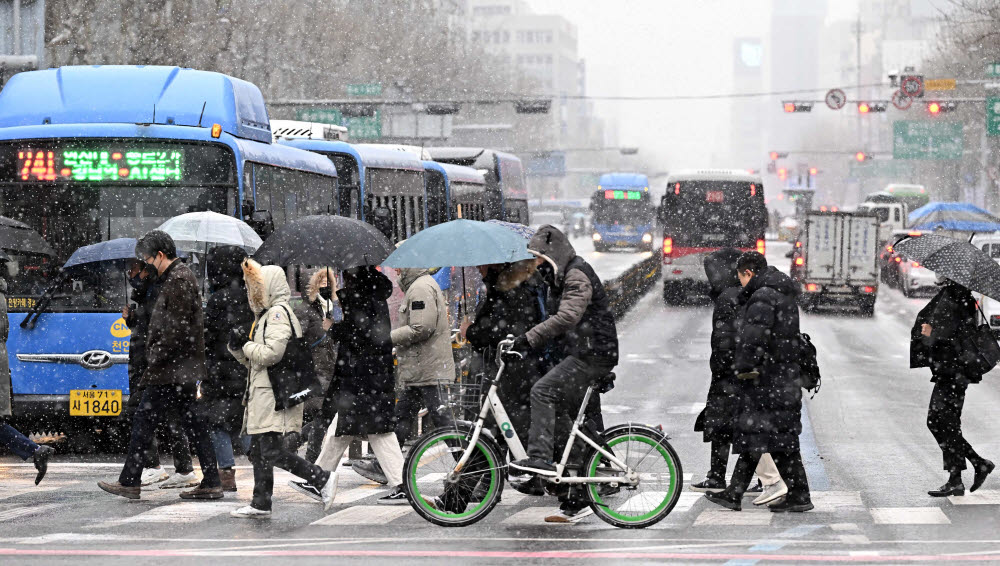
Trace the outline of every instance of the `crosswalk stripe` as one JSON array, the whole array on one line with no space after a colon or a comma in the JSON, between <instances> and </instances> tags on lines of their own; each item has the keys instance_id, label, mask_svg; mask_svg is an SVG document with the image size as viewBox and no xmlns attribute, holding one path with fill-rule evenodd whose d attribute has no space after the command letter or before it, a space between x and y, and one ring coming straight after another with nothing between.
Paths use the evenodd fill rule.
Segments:
<instances>
[{"instance_id":1,"label":"crosswalk stripe","mask_svg":"<svg viewBox=\"0 0 1000 566\"><path fill-rule=\"evenodd\" d=\"M47 504L28 506L15 507L0 511L0 522L11 520L30 515L39 514L52 509L58 508L63 506L63 504L54 503L52 504Z\"/></svg>"},{"instance_id":2,"label":"crosswalk stripe","mask_svg":"<svg viewBox=\"0 0 1000 566\"><path fill-rule=\"evenodd\" d=\"M540 507L529 507L519 511L503 519L500 523L511 525L511 524L522 525L537 525L544 524L561 526L576 525L581 523L545 523L544 518L558 511L558 505L554 504L550 506Z\"/></svg>"},{"instance_id":3,"label":"crosswalk stripe","mask_svg":"<svg viewBox=\"0 0 1000 566\"><path fill-rule=\"evenodd\" d=\"M33 485L20 488L13 486L4 486L0 487L0 500L8 499L18 496L53 491L61 489L61 486L51 486L47 485L43 486L36 486Z\"/></svg>"},{"instance_id":4,"label":"crosswalk stripe","mask_svg":"<svg viewBox=\"0 0 1000 566\"><path fill-rule=\"evenodd\" d=\"M189 501L159 506L133 516L110 520L91 526L98 527L112 527L129 523L168 523L199 522L204 521L221 514L226 513L237 508L233 503L223 500L218 502L204 501Z\"/></svg>"},{"instance_id":5,"label":"crosswalk stripe","mask_svg":"<svg viewBox=\"0 0 1000 566\"><path fill-rule=\"evenodd\" d=\"M719 525L732 526L769 526L774 515L768 509L755 510L745 509L741 512L736 512L725 509L720 510L712 509L708 509L701 512L694 523L695 526L708 525L715 526Z\"/></svg>"},{"instance_id":6,"label":"crosswalk stripe","mask_svg":"<svg viewBox=\"0 0 1000 566\"><path fill-rule=\"evenodd\" d=\"M363 486L337 493L334 500L334 504L343 504L352 503L369 497L383 494L387 491L379 485L372 485L370 486Z\"/></svg>"},{"instance_id":7,"label":"crosswalk stripe","mask_svg":"<svg viewBox=\"0 0 1000 566\"><path fill-rule=\"evenodd\" d=\"M954 505L1000 505L1000 490L980 490L975 493L967 493L963 496L951 496L947 499Z\"/></svg>"},{"instance_id":8,"label":"crosswalk stripe","mask_svg":"<svg viewBox=\"0 0 1000 566\"><path fill-rule=\"evenodd\" d=\"M383 525L413 512L411 506L354 506L334 513L311 523L313 525L331 526L340 525Z\"/></svg>"},{"instance_id":9,"label":"crosswalk stripe","mask_svg":"<svg viewBox=\"0 0 1000 566\"><path fill-rule=\"evenodd\" d=\"M875 524L913 525L924 524L951 524L950 520L939 507L896 507L894 508L870 508L869 510Z\"/></svg>"}]
</instances>

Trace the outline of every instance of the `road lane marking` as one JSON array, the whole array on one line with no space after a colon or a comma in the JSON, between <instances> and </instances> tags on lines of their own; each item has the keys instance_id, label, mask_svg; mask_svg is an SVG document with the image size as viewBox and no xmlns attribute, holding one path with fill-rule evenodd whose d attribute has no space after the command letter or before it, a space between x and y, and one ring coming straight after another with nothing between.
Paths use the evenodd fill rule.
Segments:
<instances>
[{"instance_id":1,"label":"road lane marking","mask_svg":"<svg viewBox=\"0 0 1000 566\"><path fill-rule=\"evenodd\" d=\"M63 504L55 503L51 504L47 504L16 507L0 510L0 522L11 520L31 515L40 514L63 506Z\"/></svg>"},{"instance_id":2,"label":"road lane marking","mask_svg":"<svg viewBox=\"0 0 1000 566\"><path fill-rule=\"evenodd\" d=\"M869 510L876 524L910 525L931 524L951 524L950 520L939 507L895 507L893 508L870 508Z\"/></svg>"},{"instance_id":3,"label":"road lane marking","mask_svg":"<svg viewBox=\"0 0 1000 566\"><path fill-rule=\"evenodd\" d=\"M133 516L105 521L91 526L96 528L105 527L113 527L131 523L170 523L201 522L222 514L227 513L237 508L232 501L218 500L220 501L191 501L159 506Z\"/></svg>"},{"instance_id":4,"label":"road lane marking","mask_svg":"<svg viewBox=\"0 0 1000 566\"><path fill-rule=\"evenodd\" d=\"M354 506L329 515L311 523L311 525L329 526L342 525L383 525L413 512L412 508L408 505L404 506L379 506Z\"/></svg>"},{"instance_id":5,"label":"road lane marking","mask_svg":"<svg viewBox=\"0 0 1000 566\"><path fill-rule=\"evenodd\" d=\"M837 511L847 508L863 508L864 504L861 498L859 491L813 491L811 494L811 499L818 512L831 511Z\"/></svg>"}]
</instances>

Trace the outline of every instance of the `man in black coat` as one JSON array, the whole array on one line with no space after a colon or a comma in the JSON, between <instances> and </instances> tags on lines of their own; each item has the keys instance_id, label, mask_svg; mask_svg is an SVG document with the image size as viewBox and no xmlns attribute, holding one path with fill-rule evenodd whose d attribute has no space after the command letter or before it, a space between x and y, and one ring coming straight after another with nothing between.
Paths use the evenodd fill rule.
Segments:
<instances>
[{"instance_id":1,"label":"man in black coat","mask_svg":"<svg viewBox=\"0 0 1000 566\"><path fill-rule=\"evenodd\" d=\"M742 391L741 404L733 439L733 452L740 455L729 486L723 492L705 494L710 501L734 510L740 510L742 496L748 486L753 470L763 453L770 453L788 489L785 500L770 506L772 512L803 512L813 509L799 445L802 396L798 360L800 346L799 314L796 302L797 286L788 276L769 266L762 254L752 251L743 253L737 264L737 273L743 288L739 298L742 305L735 367Z\"/></svg>"},{"instance_id":2,"label":"man in black coat","mask_svg":"<svg viewBox=\"0 0 1000 566\"><path fill-rule=\"evenodd\" d=\"M949 480L938 489L927 491L932 497L961 496L966 492L961 476L967 460L972 463L975 473L970 492L979 489L994 468L994 463L978 455L962 434L961 417L967 388L970 383L980 383L982 375L966 366L962 359L964 340L976 328L977 308L975 300L968 289L952 281L945 279L938 294L918 313L911 335L911 368L930 367L934 384L927 416L927 425L942 450L945 470L949 472Z\"/></svg>"},{"instance_id":3,"label":"man in black coat","mask_svg":"<svg viewBox=\"0 0 1000 566\"><path fill-rule=\"evenodd\" d=\"M210 251L207 258L207 273L211 293L205 306L205 333L207 378L201 385L201 405L207 422L211 429L212 440L219 466L220 480L224 491L236 492L233 439L239 439L244 412L243 401L247 385L247 369L229 353L228 346L231 330L235 328L244 328L248 334L255 317L249 305L243 276L242 263L248 254L239 246L219 246Z\"/></svg>"}]
</instances>

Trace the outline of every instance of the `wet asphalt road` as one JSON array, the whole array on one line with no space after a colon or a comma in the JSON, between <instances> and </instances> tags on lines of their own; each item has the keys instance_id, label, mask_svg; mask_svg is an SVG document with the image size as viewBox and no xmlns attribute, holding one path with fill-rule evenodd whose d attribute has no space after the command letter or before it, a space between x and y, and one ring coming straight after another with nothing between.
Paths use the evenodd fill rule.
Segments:
<instances>
[{"instance_id":1,"label":"wet asphalt road","mask_svg":"<svg viewBox=\"0 0 1000 566\"><path fill-rule=\"evenodd\" d=\"M807 403L803 445L816 511L798 515L775 515L746 503L740 514L716 507L687 491L671 515L655 527L633 531L612 528L592 516L572 525L545 524L541 518L556 507L555 499L523 497L509 490L491 515L473 527L447 530L424 522L406 507L376 506L381 487L364 481L349 470L342 472L337 504L330 514L283 486L287 475L278 475L273 519L266 523L229 519L227 512L248 500L252 482L249 468L238 469L239 494L218 503L182 503L173 491L151 490L139 501L118 500L96 489L95 481L117 477L120 456L60 456L42 486L32 486L33 469L8 456L0 457L0 564L36 564L233 563L256 564L317 563L439 563L448 558L464 563L708 563L751 564L775 561L881 563L1000 560L1000 474L990 478L981 491L963 498L931 499L924 492L944 482L940 453L924 423L931 387L928 370L908 370L908 335L914 316L926 299L905 299L895 290L881 289L874 319L860 319L840 313L804 314L803 328L818 346L824 378L823 391ZM708 450L692 427L708 388L709 306L664 307L657 286L619 325L623 356L615 389L604 397L606 421L662 424L680 455L687 485L702 478L708 467ZM992 374L970 389L963 420L968 439L986 458L1000 459L996 407L1000 405L1000 381ZM768 257L784 267L783 244L771 243ZM617 261L630 254L605 254Z\"/></svg>"}]
</instances>

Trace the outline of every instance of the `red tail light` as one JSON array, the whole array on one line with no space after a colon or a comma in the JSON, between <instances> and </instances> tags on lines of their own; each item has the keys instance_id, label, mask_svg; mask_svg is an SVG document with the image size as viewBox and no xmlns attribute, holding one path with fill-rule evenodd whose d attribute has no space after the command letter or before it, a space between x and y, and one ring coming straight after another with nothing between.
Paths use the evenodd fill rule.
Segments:
<instances>
[{"instance_id":1,"label":"red tail light","mask_svg":"<svg viewBox=\"0 0 1000 566\"><path fill-rule=\"evenodd\" d=\"M874 292L874 290L875 290L873 286L865 286L863 289L864 293L868 293L869 294Z\"/></svg>"},{"instance_id":2,"label":"red tail light","mask_svg":"<svg viewBox=\"0 0 1000 566\"><path fill-rule=\"evenodd\" d=\"M756 194L756 185L753 183L751 183L750 186L750 194L751 196L755 196Z\"/></svg>"},{"instance_id":3,"label":"red tail light","mask_svg":"<svg viewBox=\"0 0 1000 566\"><path fill-rule=\"evenodd\" d=\"M814 283L808 283L806 286L806 290L810 292L814 292L818 290L818 285Z\"/></svg>"},{"instance_id":4,"label":"red tail light","mask_svg":"<svg viewBox=\"0 0 1000 566\"><path fill-rule=\"evenodd\" d=\"M901 263L901 259L900 257L896 257L894 262Z\"/></svg>"},{"instance_id":5,"label":"red tail light","mask_svg":"<svg viewBox=\"0 0 1000 566\"><path fill-rule=\"evenodd\" d=\"M795 259L795 264L796 266L800 266L804 265L804 258L803 258L800 257Z\"/></svg>"},{"instance_id":6,"label":"red tail light","mask_svg":"<svg viewBox=\"0 0 1000 566\"><path fill-rule=\"evenodd\" d=\"M763 255L765 254L765 240L763 239L759 239L756 243L756 248L757 252Z\"/></svg>"},{"instance_id":7,"label":"red tail light","mask_svg":"<svg viewBox=\"0 0 1000 566\"><path fill-rule=\"evenodd\" d=\"M680 183L678 182L676 183L675 184L674 193L675 195L679 195L680 193Z\"/></svg>"},{"instance_id":8,"label":"red tail light","mask_svg":"<svg viewBox=\"0 0 1000 566\"><path fill-rule=\"evenodd\" d=\"M666 257L672 255L673 251L673 241L671 237L664 237L663 244L663 255Z\"/></svg>"},{"instance_id":9,"label":"red tail light","mask_svg":"<svg viewBox=\"0 0 1000 566\"><path fill-rule=\"evenodd\" d=\"M802 246L802 242L800 241L796 241L795 244L795 248L801 248Z\"/></svg>"},{"instance_id":10,"label":"red tail light","mask_svg":"<svg viewBox=\"0 0 1000 566\"><path fill-rule=\"evenodd\" d=\"M919 267L921 266L919 262L914 261L912 262L911 263L912 267Z\"/></svg>"},{"instance_id":11,"label":"red tail light","mask_svg":"<svg viewBox=\"0 0 1000 566\"><path fill-rule=\"evenodd\" d=\"M893 252L893 246L891 245L887 245L886 248L886 252L887 250L890 254L891 253Z\"/></svg>"}]
</instances>

